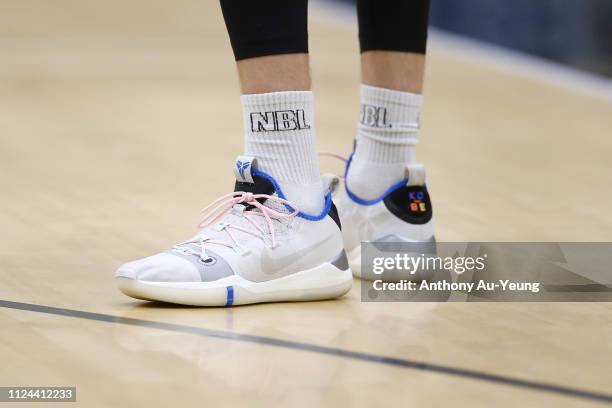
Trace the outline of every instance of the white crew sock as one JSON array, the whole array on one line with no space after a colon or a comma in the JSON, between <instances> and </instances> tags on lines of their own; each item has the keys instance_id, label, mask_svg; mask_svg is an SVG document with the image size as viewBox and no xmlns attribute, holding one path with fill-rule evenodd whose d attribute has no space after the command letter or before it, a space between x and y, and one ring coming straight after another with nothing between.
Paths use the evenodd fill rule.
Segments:
<instances>
[{"instance_id":1,"label":"white crew sock","mask_svg":"<svg viewBox=\"0 0 612 408\"><path fill-rule=\"evenodd\" d=\"M367 200L378 199L389 187L405 178L405 165L416 162L415 148L418 134L420 109L422 101L422 95L365 85L361 85L361 106L356 147L346 180L347 185L351 191L360 198Z\"/></svg>"},{"instance_id":2,"label":"white crew sock","mask_svg":"<svg viewBox=\"0 0 612 408\"><path fill-rule=\"evenodd\" d=\"M248 94L241 97L244 115L245 137L245 150L247 155L257 157L257 167L274 177L278 182L289 201L293 203L303 212L314 215L320 214L324 207L324 194L315 142L313 96L311 91L289 91L258 94Z\"/></svg>"}]
</instances>

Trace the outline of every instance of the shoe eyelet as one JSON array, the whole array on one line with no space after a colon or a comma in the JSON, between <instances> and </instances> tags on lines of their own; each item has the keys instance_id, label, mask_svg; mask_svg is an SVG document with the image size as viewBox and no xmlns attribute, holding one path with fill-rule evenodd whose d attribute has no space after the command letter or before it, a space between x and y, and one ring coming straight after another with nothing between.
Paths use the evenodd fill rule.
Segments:
<instances>
[{"instance_id":1,"label":"shoe eyelet","mask_svg":"<svg viewBox=\"0 0 612 408\"><path fill-rule=\"evenodd\" d=\"M209 257L202 259L203 258L198 258L198 261L202 264L206 266L210 266L214 265L217 261L216 258L212 257L209 256Z\"/></svg>"}]
</instances>

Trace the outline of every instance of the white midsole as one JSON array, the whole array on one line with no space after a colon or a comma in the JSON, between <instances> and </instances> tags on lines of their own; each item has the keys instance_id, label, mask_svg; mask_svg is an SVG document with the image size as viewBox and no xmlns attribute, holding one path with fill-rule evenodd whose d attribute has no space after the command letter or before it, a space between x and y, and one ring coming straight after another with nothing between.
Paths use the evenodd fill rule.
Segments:
<instances>
[{"instance_id":1,"label":"white midsole","mask_svg":"<svg viewBox=\"0 0 612 408\"><path fill-rule=\"evenodd\" d=\"M321 300L335 298L343 295L349 291L352 285L352 275L350 269L342 270L329 263L324 263L314 268L298 272L287 276L262 282L253 282L236 275L210 282L161 282L145 281L121 277L116 278L120 290L128 296L146 300L155 300L188 305L203 306L222 306L230 304L236 305L265 302Z\"/></svg>"}]
</instances>

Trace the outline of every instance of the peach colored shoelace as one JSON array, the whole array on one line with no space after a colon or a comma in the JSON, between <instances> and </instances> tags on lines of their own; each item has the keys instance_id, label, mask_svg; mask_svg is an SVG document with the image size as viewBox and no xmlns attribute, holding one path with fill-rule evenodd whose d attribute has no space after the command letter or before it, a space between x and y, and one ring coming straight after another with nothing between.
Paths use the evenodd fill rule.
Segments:
<instances>
[{"instance_id":1,"label":"peach colored shoelace","mask_svg":"<svg viewBox=\"0 0 612 408\"><path fill-rule=\"evenodd\" d=\"M213 202L202 210L204 217L197 227L202 228L212 225L237 204L243 204L255 207L255 209L242 211L241 215L255 227L255 230L235 225L229 223L222 226L229 236L232 242L227 242L218 240L214 240L206 237L198 238L177 244L174 249L202 256L205 252L204 244L214 244L233 248L240 245L231 230L240 231L264 240L265 235L269 233L273 249L277 245L274 228L273 220L277 220L284 219L296 216L299 211L296 206L287 200L278 197L265 194L255 194L248 192L239 192L230 193L223 196ZM275 210L260 203L257 199L263 199L293 208L293 212L283 212ZM188 248L181 248L181 246L190 243L199 243L202 252L198 253ZM251 218L252 216L264 217L268 230L267 231Z\"/></svg>"}]
</instances>

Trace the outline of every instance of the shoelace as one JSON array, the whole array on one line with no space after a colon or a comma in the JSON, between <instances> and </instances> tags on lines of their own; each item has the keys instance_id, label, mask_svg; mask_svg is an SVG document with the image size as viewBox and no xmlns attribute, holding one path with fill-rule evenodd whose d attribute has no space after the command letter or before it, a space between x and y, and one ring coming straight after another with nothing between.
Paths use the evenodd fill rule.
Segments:
<instances>
[{"instance_id":1,"label":"shoelace","mask_svg":"<svg viewBox=\"0 0 612 408\"><path fill-rule=\"evenodd\" d=\"M241 247L232 230L234 230L249 234L265 241L265 236L269 234L273 249L277 246L273 221L295 217L299 211L296 206L289 201L278 197L265 194L256 194L240 191L227 194L219 198L200 211L205 214L198 227L204 228L213 224L229 211L233 209L235 205L240 204L255 207L255 209L249 210L241 209L239 213L257 229L255 230L246 228L228 223L220 223L219 228L226 231L232 242L217 240L204 236L195 238L175 245L173 249L199 256L204 261L205 245L210 244L223 246L234 249ZM262 199L283 205L292 209L292 212L280 212L260 203L257 199ZM251 218L253 216L264 217L268 230L267 231ZM200 248L199 253L183 245L192 243L199 244Z\"/></svg>"}]
</instances>

